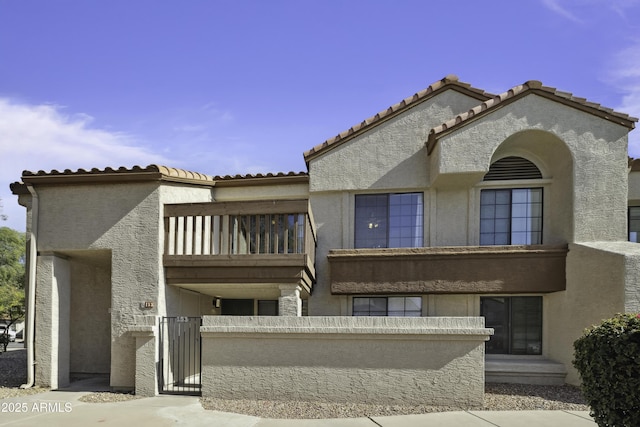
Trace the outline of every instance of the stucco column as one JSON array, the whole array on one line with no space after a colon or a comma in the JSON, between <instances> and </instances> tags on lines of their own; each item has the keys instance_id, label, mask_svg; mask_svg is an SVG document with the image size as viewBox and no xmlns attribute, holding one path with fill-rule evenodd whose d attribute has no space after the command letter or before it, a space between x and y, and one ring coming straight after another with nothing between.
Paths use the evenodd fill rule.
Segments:
<instances>
[{"instance_id":1,"label":"stucco column","mask_svg":"<svg viewBox=\"0 0 640 427\"><path fill-rule=\"evenodd\" d=\"M152 397L158 395L158 387L156 363L157 347L157 326L133 326L129 328L135 339L135 394L139 396Z\"/></svg>"},{"instance_id":2,"label":"stucco column","mask_svg":"<svg viewBox=\"0 0 640 427\"><path fill-rule=\"evenodd\" d=\"M37 339L35 344L36 380L36 385L47 386L56 389L67 386L69 382L70 336L70 265L67 259L51 253L47 253L38 256L38 272L36 314L36 333Z\"/></svg>"},{"instance_id":3,"label":"stucco column","mask_svg":"<svg viewBox=\"0 0 640 427\"><path fill-rule=\"evenodd\" d=\"M280 285L279 287L281 294L279 298L279 316L302 316L302 301L300 297L301 287L297 285Z\"/></svg>"}]
</instances>

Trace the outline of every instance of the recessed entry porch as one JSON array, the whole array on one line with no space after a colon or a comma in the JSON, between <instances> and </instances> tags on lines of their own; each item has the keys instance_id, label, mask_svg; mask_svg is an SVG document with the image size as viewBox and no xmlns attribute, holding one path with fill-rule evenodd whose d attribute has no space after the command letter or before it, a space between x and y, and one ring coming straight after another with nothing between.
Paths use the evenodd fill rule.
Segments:
<instances>
[{"instance_id":1,"label":"recessed entry porch","mask_svg":"<svg viewBox=\"0 0 640 427\"><path fill-rule=\"evenodd\" d=\"M36 361L35 372L36 383L56 389L68 387L72 381L90 378L101 378L108 383L111 374L112 352L112 252L108 250L65 250L65 251L38 252L37 264L38 272L37 292L38 298L36 306L34 356Z\"/></svg>"}]
</instances>

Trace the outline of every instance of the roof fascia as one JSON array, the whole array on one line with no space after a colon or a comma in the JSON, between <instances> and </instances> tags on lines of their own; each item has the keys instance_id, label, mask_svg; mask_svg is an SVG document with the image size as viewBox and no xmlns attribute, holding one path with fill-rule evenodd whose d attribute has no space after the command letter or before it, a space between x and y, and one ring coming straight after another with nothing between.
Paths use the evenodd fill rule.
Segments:
<instances>
[{"instance_id":1,"label":"roof fascia","mask_svg":"<svg viewBox=\"0 0 640 427\"><path fill-rule=\"evenodd\" d=\"M246 176L226 177L222 178L216 177L215 187L237 187L256 186L279 185L309 184L309 175L300 173L302 174L296 174L265 176Z\"/></svg>"},{"instance_id":2,"label":"roof fascia","mask_svg":"<svg viewBox=\"0 0 640 427\"><path fill-rule=\"evenodd\" d=\"M123 167L118 169L107 168L103 170L95 169L88 171L81 169L77 171L66 170L62 172L55 170L48 172L40 171L36 173L24 171L22 177L22 182L15 182L9 186L14 194L25 194L27 184L34 185L68 185L91 184L120 183L163 182L212 187L216 186L229 187L306 184L309 180L309 175L303 172L297 173L291 172L287 173L226 176L222 177L218 176L214 177L184 170L155 165L151 165L145 168L137 167L129 169Z\"/></svg>"}]
</instances>

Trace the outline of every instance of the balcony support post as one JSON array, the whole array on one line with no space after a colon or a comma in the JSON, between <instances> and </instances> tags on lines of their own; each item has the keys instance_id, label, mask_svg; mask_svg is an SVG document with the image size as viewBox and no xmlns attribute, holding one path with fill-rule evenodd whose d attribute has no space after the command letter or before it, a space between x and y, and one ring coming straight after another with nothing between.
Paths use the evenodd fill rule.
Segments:
<instances>
[{"instance_id":1,"label":"balcony support post","mask_svg":"<svg viewBox=\"0 0 640 427\"><path fill-rule=\"evenodd\" d=\"M298 285L280 285L279 287L281 294L279 298L279 316L295 316L300 317L302 314L302 301L300 297L301 287Z\"/></svg>"}]
</instances>

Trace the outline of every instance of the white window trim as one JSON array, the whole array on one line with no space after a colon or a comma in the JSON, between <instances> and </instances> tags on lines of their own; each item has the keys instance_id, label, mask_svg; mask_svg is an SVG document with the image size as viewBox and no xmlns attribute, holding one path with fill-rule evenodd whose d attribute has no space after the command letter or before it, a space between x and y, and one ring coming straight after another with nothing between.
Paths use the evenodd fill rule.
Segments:
<instances>
[{"instance_id":1,"label":"white window trim","mask_svg":"<svg viewBox=\"0 0 640 427\"><path fill-rule=\"evenodd\" d=\"M551 195L552 179L535 179L533 180L516 180L494 181L482 181L470 189L473 199L473 203L470 203L470 207L469 226L470 226L469 239L470 245L480 246L480 211L481 191L485 189L507 189L530 188L543 188L543 212L542 216L543 224L549 224L549 211L548 206L550 205ZM543 227L542 243L547 242L547 228Z\"/></svg>"},{"instance_id":2,"label":"white window trim","mask_svg":"<svg viewBox=\"0 0 640 427\"><path fill-rule=\"evenodd\" d=\"M423 213L423 238L422 247L427 247L431 246L429 224L432 217L431 206L432 201L431 198L430 188L404 188L402 189L390 189L367 191L369 190L354 191L344 194L342 199L343 205L343 220L342 225L347 232L343 232L343 248L355 249L355 230L356 226L355 209L356 202L355 201L357 195L395 194L422 193Z\"/></svg>"}]
</instances>

